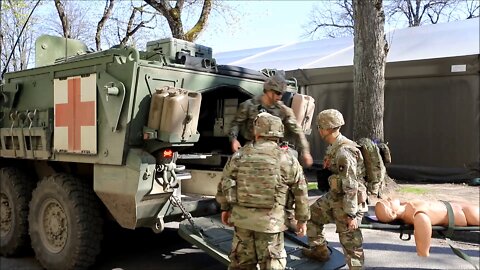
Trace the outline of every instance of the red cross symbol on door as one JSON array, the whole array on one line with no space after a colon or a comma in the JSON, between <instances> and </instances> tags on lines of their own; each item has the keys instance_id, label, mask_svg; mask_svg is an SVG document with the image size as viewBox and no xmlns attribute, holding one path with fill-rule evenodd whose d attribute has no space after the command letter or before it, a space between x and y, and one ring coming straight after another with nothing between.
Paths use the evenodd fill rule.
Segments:
<instances>
[{"instance_id":1,"label":"red cross symbol on door","mask_svg":"<svg viewBox=\"0 0 480 270\"><path fill-rule=\"evenodd\" d=\"M68 127L68 152L81 152L81 126L94 126L96 121L95 116L95 101L81 101L81 78L77 77L68 80L68 102L63 104L56 104L55 107L56 114L55 115L55 127Z\"/></svg>"}]
</instances>

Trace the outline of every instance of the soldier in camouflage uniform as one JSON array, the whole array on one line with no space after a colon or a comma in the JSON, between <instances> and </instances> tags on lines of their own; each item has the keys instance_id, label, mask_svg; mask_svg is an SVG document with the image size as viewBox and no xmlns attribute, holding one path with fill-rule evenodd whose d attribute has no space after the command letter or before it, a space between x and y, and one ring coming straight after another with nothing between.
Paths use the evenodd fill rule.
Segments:
<instances>
[{"instance_id":1,"label":"soldier in camouflage uniform","mask_svg":"<svg viewBox=\"0 0 480 270\"><path fill-rule=\"evenodd\" d=\"M253 121L259 112L265 111L275 116L280 117L287 131L293 138L306 166L312 166L313 160L309 148L308 142L303 131L297 122L293 110L282 103L281 98L286 89L287 85L283 71L276 71L275 74L267 78L264 84L264 93L260 95L241 103L234 118L231 123L231 127L229 132L229 136L232 146L232 151L235 152L241 147L240 143L237 139L241 125L245 126L243 137L250 142L254 139L253 128Z\"/></svg>"},{"instance_id":2,"label":"soldier in camouflage uniform","mask_svg":"<svg viewBox=\"0 0 480 270\"><path fill-rule=\"evenodd\" d=\"M236 227L232 243L229 269L256 269L257 265L262 269L286 269L286 252L284 246L284 232L285 207L287 200L287 193L289 189L293 192L296 204L295 216L298 221L297 226L297 234L302 237L306 233L306 222L310 216L309 212L307 187L302 168L297 159L286 150L279 147L278 142L279 138L283 137L284 128L280 118L265 112L258 114L254 122L255 141L243 147L232 156L225 166L222 179L219 184L216 199L220 204L222 212L221 217L224 224Z\"/></svg>"},{"instance_id":3,"label":"soldier in camouflage uniform","mask_svg":"<svg viewBox=\"0 0 480 270\"><path fill-rule=\"evenodd\" d=\"M345 124L342 114L338 110L328 109L319 113L317 120L317 125L321 138L329 144L324 161L324 166L333 172L328 179L330 190L310 206L311 216L308 225L307 233L310 249L304 249L303 254L307 257L323 262L329 259L329 253L324 235L324 224L332 222L336 223L336 231L339 235L340 242L342 245L349 269L362 269L364 262L364 254L362 245L363 239L361 231L358 226L362 218L366 197L366 189L363 183L365 169L363 163L363 158L357 144L344 136L340 132L340 127Z\"/></svg>"},{"instance_id":4,"label":"soldier in camouflage uniform","mask_svg":"<svg viewBox=\"0 0 480 270\"><path fill-rule=\"evenodd\" d=\"M308 142L303 131L297 122L292 109L283 104L280 100L283 94L286 90L287 84L283 71L276 71L275 74L267 78L264 84L264 93L260 95L241 103L234 118L231 123L231 127L229 132L229 136L232 146L232 151L235 152L242 146L237 139L241 126L244 126L242 137L251 142L254 138L253 129L253 121L259 112L265 111L275 116L280 117L284 125L289 136L296 143L296 147L303 159L304 165L308 167L312 165L313 161L309 148ZM293 231L296 226L296 220L294 219L293 200L290 193L288 204L286 208L287 213L286 220L286 224L289 229ZM292 154L297 154L294 150Z\"/></svg>"}]
</instances>

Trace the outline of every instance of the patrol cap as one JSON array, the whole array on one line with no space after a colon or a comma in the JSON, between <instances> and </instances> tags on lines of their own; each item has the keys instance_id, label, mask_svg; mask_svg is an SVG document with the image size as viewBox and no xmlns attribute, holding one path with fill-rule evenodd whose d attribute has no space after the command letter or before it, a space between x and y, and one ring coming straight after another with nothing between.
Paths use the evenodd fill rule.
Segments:
<instances>
[{"instance_id":1,"label":"patrol cap","mask_svg":"<svg viewBox=\"0 0 480 270\"><path fill-rule=\"evenodd\" d=\"M257 135L264 137L277 137L281 138L284 134L284 126L280 118L271 114L266 112L263 112L258 114L254 121L254 130Z\"/></svg>"},{"instance_id":2,"label":"patrol cap","mask_svg":"<svg viewBox=\"0 0 480 270\"><path fill-rule=\"evenodd\" d=\"M317 121L317 128L322 129L327 129L336 128L341 126L345 124L345 122L343 116L338 110L334 109L328 109L322 111L318 114Z\"/></svg>"},{"instance_id":3,"label":"patrol cap","mask_svg":"<svg viewBox=\"0 0 480 270\"><path fill-rule=\"evenodd\" d=\"M265 80L264 85L264 90L272 90L283 94L286 90L287 84L287 82L285 78L285 72L282 70L276 70L273 75L272 75Z\"/></svg>"}]
</instances>

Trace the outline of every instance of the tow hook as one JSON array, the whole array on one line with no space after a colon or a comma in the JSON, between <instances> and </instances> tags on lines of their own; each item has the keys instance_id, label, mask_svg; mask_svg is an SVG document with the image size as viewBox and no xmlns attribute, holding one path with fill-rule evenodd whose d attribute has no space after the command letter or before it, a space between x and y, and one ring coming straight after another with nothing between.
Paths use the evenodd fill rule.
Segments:
<instances>
[{"instance_id":1,"label":"tow hook","mask_svg":"<svg viewBox=\"0 0 480 270\"><path fill-rule=\"evenodd\" d=\"M164 231L165 227L165 225L164 221L162 217L157 217L155 224L152 227L153 232L157 234L158 234Z\"/></svg>"}]
</instances>

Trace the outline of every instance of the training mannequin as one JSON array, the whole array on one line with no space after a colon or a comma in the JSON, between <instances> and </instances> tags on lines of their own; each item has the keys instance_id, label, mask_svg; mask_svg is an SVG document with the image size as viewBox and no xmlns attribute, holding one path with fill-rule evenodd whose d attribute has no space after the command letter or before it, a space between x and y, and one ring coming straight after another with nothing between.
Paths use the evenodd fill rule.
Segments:
<instances>
[{"instance_id":1,"label":"training mannequin","mask_svg":"<svg viewBox=\"0 0 480 270\"><path fill-rule=\"evenodd\" d=\"M401 201L397 199L390 199L377 202L375 206L375 213L378 221L387 223L396 220L400 220L406 223L414 225L414 234L417 254L424 257L429 256L429 251L431 242L432 230L432 226L448 226L449 222L446 205L440 201L427 201L421 200ZM454 202L450 202L454 216L454 225L463 227L468 226L476 226L480 225L479 216L479 207L466 203Z\"/></svg>"}]
</instances>

